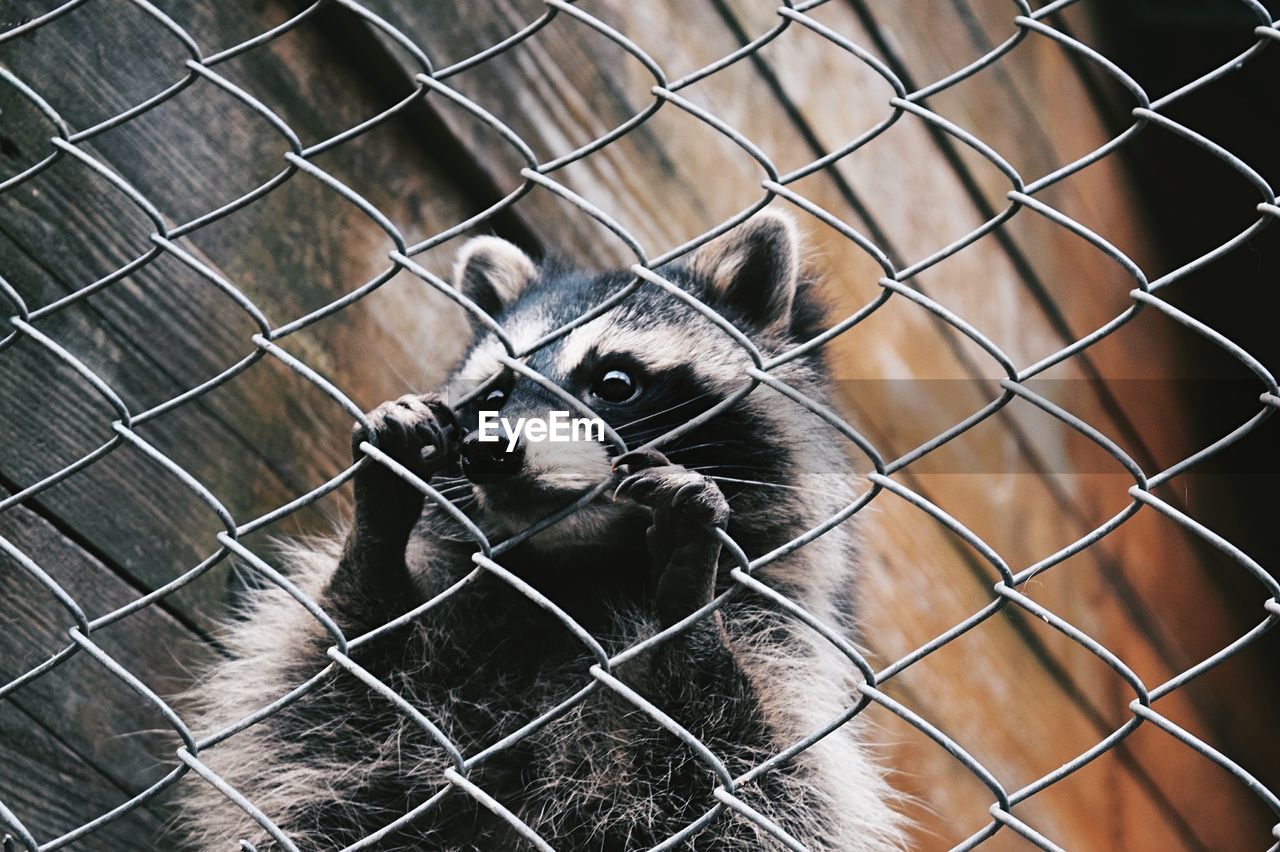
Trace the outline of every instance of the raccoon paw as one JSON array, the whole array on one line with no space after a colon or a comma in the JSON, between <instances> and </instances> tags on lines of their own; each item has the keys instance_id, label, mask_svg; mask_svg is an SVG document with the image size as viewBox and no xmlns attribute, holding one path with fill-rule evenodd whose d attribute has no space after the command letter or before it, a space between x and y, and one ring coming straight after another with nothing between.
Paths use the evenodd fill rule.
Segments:
<instances>
[{"instance_id":1,"label":"raccoon paw","mask_svg":"<svg viewBox=\"0 0 1280 852\"><path fill-rule=\"evenodd\" d=\"M627 474L614 493L614 500L629 499L656 510L670 510L697 524L724 528L730 517L730 508L718 486L709 478L681 466L672 464L659 452L648 448L623 454L614 460L614 470L625 467Z\"/></svg>"},{"instance_id":2,"label":"raccoon paw","mask_svg":"<svg viewBox=\"0 0 1280 852\"><path fill-rule=\"evenodd\" d=\"M443 469L455 455L461 430L456 414L439 393L418 395L405 395L396 400L382 403L366 415L370 425L369 430L357 422L352 432L351 443L353 459L358 462L365 454L360 448L361 443L368 441L392 459L424 479Z\"/></svg>"},{"instance_id":3,"label":"raccoon paw","mask_svg":"<svg viewBox=\"0 0 1280 852\"><path fill-rule=\"evenodd\" d=\"M456 456L461 431L456 415L439 394L409 395L381 404L366 416L370 428L357 423L351 435L352 458L357 462L366 456L360 445L366 441L423 480L427 480L450 464ZM358 471L354 479L356 511L355 529L364 542L394 542L397 548L407 538L422 512L424 495L395 472L379 462L372 460Z\"/></svg>"},{"instance_id":4,"label":"raccoon paw","mask_svg":"<svg viewBox=\"0 0 1280 852\"><path fill-rule=\"evenodd\" d=\"M625 477L614 493L615 499L629 499L652 509L652 523L646 533L652 563L656 608L662 627L670 626L711 601L714 596L720 541L707 527L726 527L730 513L729 506L717 485L707 477L670 462L654 449L623 454L615 462L615 469L626 466Z\"/></svg>"}]
</instances>

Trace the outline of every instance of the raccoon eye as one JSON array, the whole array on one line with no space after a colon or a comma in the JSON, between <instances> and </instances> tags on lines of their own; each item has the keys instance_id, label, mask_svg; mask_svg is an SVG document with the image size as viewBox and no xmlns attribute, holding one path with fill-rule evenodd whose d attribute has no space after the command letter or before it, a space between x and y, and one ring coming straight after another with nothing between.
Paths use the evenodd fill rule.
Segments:
<instances>
[{"instance_id":1,"label":"raccoon eye","mask_svg":"<svg viewBox=\"0 0 1280 852\"><path fill-rule=\"evenodd\" d=\"M639 384L632 376L623 370L612 369L604 372L596 379L591 388L592 395L608 403L619 404L631 401L639 394Z\"/></svg>"},{"instance_id":2,"label":"raccoon eye","mask_svg":"<svg viewBox=\"0 0 1280 852\"><path fill-rule=\"evenodd\" d=\"M501 407L505 402L508 394L502 388L494 387L487 392L482 399L484 403L496 409Z\"/></svg>"}]
</instances>

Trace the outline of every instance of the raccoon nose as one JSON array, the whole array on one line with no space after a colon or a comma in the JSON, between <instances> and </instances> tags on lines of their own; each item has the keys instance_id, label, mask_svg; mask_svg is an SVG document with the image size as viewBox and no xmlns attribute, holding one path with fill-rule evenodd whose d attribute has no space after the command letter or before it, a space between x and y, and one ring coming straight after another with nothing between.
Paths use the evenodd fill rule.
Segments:
<instances>
[{"instance_id":1,"label":"raccoon nose","mask_svg":"<svg viewBox=\"0 0 1280 852\"><path fill-rule=\"evenodd\" d=\"M525 443L522 435L517 440L515 446L509 449L509 439L503 435L496 441L480 441L479 431L473 431L462 439L460 452L463 473L470 480L477 483L498 481L516 473L521 469L525 452Z\"/></svg>"}]
</instances>

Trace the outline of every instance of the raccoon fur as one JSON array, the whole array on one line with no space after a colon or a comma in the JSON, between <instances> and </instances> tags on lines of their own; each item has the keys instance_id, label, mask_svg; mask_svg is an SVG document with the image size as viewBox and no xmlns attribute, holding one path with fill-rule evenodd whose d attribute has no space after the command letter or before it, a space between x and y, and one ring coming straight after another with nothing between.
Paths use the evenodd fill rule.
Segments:
<instances>
[{"instance_id":1,"label":"raccoon fur","mask_svg":"<svg viewBox=\"0 0 1280 852\"><path fill-rule=\"evenodd\" d=\"M598 657L559 617L515 586L526 583L588 631L610 657L677 622L735 584L728 573L738 564L710 530L722 526L751 559L771 552L850 505L856 481L839 435L794 402L764 384L672 442L616 458L608 441L479 443L476 432L480 410L530 417L568 407L544 386L501 365L502 343L479 323L474 341L442 393L405 397L370 412L371 434L355 429L354 458L365 439L442 491L495 543L522 531L612 477L611 487L581 509L494 558L516 580L474 562L475 542L460 525L387 467L370 459L354 476L357 513L344 542L295 544L285 572L351 639L377 628L462 581L461 588L415 618L350 652L355 663L396 692L470 760L464 782L445 776L452 760L425 727L349 671L335 665L316 688L199 754L199 759L262 812L300 850L339 849L378 832L379 850L511 850L531 847L499 812L467 791L477 788L557 850L649 849L698 824L670 848L726 851L782 848L776 829L810 850L853 852L904 848L904 832L891 789L861 740L857 719L735 789L735 796L774 824L765 829L716 797L720 779L699 753L591 671ZM839 717L857 704L856 669L829 641L763 596L739 589L718 611L612 668L611 674L697 738L734 779ZM636 448L691 420L743 388L751 362L739 343L684 301L648 282L630 297L528 356L524 363L584 403ZM819 333L823 314L800 267L798 233L788 217L766 211L661 273L742 330L767 358ZM326 668L333 637L282 589L257 591L246 618L227 627L228 658L203 677L183 713L200 735L230 727ZM510 242L483 236L464 245L455 264L454 285L499 322L519 351L588 311L633 279L629 272L590 274L548 261L538 266ZM853 532L846 523L760 568L754 576L838 631L851 632L857 561ZM224 851L246 839L260 850L281 848L251 816L193 773L184 782L182 832L189 849ZM772 369L772 375L819 402L829 381L818 355L808 355ZM540 728L518 731L562 702L570 706ZM480 389L455 410L447 404Z\"/></svg>"}]
</instances>

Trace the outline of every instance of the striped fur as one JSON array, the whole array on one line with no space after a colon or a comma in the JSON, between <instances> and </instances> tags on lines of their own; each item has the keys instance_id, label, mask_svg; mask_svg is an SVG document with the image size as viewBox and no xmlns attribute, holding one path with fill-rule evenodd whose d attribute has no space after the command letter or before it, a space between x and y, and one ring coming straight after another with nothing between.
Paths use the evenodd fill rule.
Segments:
<instances>
[{"instance_id":1,"label":"striped fur","mask_svg":"<svg viewBox=\"0 0 1280 852\"><path fill-rule=\"evenodd\" d=\"M715 807L715 777L694 751L587 672L595 658L557 619L497 577L484 572L437 608L358 652L355 659L430 719L467 757L478 753L586 687L588 695L558 717L475 766L467 776L558 850L648 849ZM304 849L339 849L387 826L443 789L448 756L426 731L348 673L336 672L298 701L201 754L202 758ZM739 593L717 615L723 647L706 654L651 651L616 667L615 676L675 717L738 776L834 720L856 703L856 668L829 642L761 597ZM673 462L715 476L733 511L728 531L750 558L766 554L849 505L857 484L836 432L777 392L761 386L733 407L664 449ZM602 416L632 444L685 422L741 386L749 359L715 324L668 294L644 287L633 298L532 355L527 363L570 393L581 394L583 371L621 359L643 372L649 402ZM556 602L613 654L658 631L644 538L648 510L605 497L500 557L503 566ZM894 799L854 720L737 791L738 796L811 850L855 852L904 848L904 829ZM816 334L821 316L809 283L795 277L795 228L776 214L764 216L685 266L663 273L744 329L768 356ZM309 614L280 589L268 588L224 634L229 653L186 698L184 712L202 735L231 725L325 668L330 639ZM590 275L547 264L530 276L528 259L488 243L463 257L483 258L500 282L485 292L504 327L526 342L586 311L631 278L621 273ZM499 539L544 516L608 474L609 448L593 444L529 452L523 476L535 499L476 485L466 510L485 532ZM755 575L839 632L853 632L857 555L855 533L846 522ZM376 849L507 850L526 846L507 824L455 788L426 813L383 836ZM471 547L456 524L428 508L411 540L402 611L437 594L472 571ZM272 849L258 825L212 786L198 780L184 784L182 833L191 849L226 850L242 838ZM289 575L353 636L370 628L328 586L343 546L336 540L297 542L280 555ZM680 848L721 851L783 848L754 822L724 808ZM455 394L492 374L499 343L482 335L454 374ZM778 379L820 401L828 378L820 361L804 357L773 370ZM564 407L528 380L514 382L505 406L517 415ZM728 589L733 560L721 557L718 588ZM772 270L751 283L741 277L763 262ZM785 293L756 293L762 286L788 289ZM459 412L474 422L474 405Z\"/></svg>"}]
</instances>

